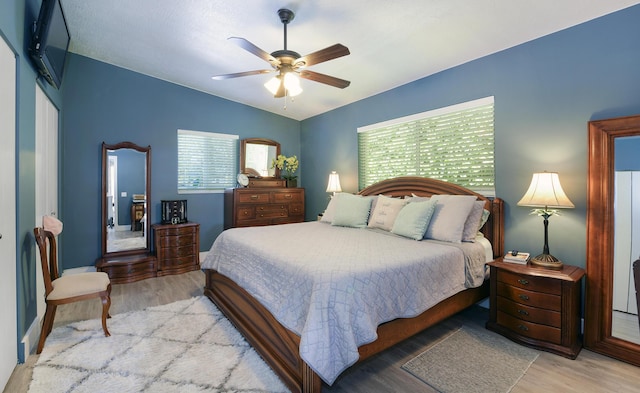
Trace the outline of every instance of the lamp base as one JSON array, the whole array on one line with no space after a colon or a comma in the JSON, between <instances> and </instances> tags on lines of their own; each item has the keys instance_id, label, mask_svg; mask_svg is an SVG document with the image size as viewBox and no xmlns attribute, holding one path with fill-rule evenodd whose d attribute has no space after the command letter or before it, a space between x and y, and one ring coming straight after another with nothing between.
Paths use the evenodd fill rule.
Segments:
<instances>
[{"instance_id":1,"label":"lamp base","mask_svg":"<svg viewBox=\"0 0 640 393\"><path fill-rule=\"evenodd\" d=\"M563 268L563 263L551 254L545 254L543 253L533 258L529 261L532 265L549 269L559 270Z\"/></svg>"}]
</instances>

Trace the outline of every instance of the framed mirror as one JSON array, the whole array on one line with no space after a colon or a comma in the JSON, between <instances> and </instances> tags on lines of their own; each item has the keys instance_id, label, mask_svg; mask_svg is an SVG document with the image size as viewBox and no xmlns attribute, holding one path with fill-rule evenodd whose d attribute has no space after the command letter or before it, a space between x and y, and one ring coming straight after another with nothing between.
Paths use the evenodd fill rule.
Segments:
<instances>
[{"instance_id":1,"label":"framed mirror","mask_svg":"<svg viewBox=\"0 0 640 393\"><path fill-rule=\"evenodd\" d=\"M280 153L280 144L273 140L261 138L248 138L241 141L240 156L240 172L252 177L261 178L275 178L279 176L279 170L276 168L271 168L271 163Z\"/></svg>"},{"instance_id":2,"label":"framed mirror","mask_svg":"<svg viewBox=\"0 0 640 393\"><path fill-rule=\"evenodd\" d=\"M113 145L102 143L102 191L101 195L102 217L101 223L102 245L102 253L103 257L111 256L145 254L150 253L150 238L149 234L151 218L150 211L147 204L151 199L150 186L151 146L142 147L130 142L123 142Z\"/></svg>"},{"instance_id":3,"label":"framed mirror","mask_svg":"<svg viewBox=\"0 0 640 393\"><path fill-rule=\"evenodd\" d=\"M636 161L637 147L640 142L640 116L627 117L589 122L589 161L587 227L587 275L585 309L585 325L584 346L590 350L640 366L640 323L638 319L637 304L633 307L632 300L636 302L631 264L635 260L639 258L640 232L633 233L631 212L624 210L628 199L630 207L633 198L627 195L627 190L637 186L625 184L618 172L623 172L620 163L631 150L633 156L629 161ZM625 297L628 308L621 312L620 299Z\"/></svg>"}]
</instances>

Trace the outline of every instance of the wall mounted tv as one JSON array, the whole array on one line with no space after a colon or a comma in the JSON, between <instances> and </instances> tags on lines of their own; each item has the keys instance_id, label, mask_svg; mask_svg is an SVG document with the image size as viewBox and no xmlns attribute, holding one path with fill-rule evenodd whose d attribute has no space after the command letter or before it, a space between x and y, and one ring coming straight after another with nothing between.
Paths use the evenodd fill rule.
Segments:
<instances>
[{"instance_id":1,"label":"wall mounted tv","mask_svg":"<svg viewBox=\"0 0 640 393\"><path fill-rule=\"evenodd\" d=\"M29 48L30 55L37 67L40 74L55 88L59 88L62 80L66 56L70 40L70 36L61 4L59 0L43 0L40 10L38 20L36 21L33 34Z\"/></svg>"}]
</instances>

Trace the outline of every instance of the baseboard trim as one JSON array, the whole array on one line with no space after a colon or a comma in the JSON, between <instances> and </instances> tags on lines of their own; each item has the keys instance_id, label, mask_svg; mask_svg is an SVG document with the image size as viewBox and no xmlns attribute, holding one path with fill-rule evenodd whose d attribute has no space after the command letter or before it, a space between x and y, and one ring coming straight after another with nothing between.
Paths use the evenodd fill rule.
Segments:
<instances>
[{"instance_id":1,"label":"baseboard trim","mask_svg":"<svg viewBox=\"0 0 640 393\"><path fill-rule=\"evenodd\" d=\"M41 328L41 318L37 316L36 317L25 334L21 342L23 346L24 359L19 359L22 364L31 353L35 352L36 346L39 339Z\"/></svg>"}]
</instances>

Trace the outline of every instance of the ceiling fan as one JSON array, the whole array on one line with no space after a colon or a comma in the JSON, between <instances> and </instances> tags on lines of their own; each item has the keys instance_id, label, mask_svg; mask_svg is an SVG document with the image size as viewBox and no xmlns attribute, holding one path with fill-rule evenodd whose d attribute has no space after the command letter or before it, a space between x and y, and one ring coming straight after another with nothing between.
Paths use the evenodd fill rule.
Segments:
<instances>
[{"instance_id":1,"label":"ceiling fan","mask_svg":"<svg viewBox=\"0 0 640 393\"><path fill-rule=\"evenodd\" d=\"M344 88L350 85L350 81L307 70L306 67L314 65L350 54L349 49L341 44L337 44L303 56L296 52L287 49L287 25L294 19L295 13L288 9L279 9L278 14L284 26L284 49L275 51L270 54L243 38L237 37L228 38L242 48L271 64L272 69L266 69L249 71L213 76L213 80L220 80L269 73L275 70L278 74L264 85L276 98L299 95L302 91L298 77L340 88Z\"/></svg>"}]
</instances>

